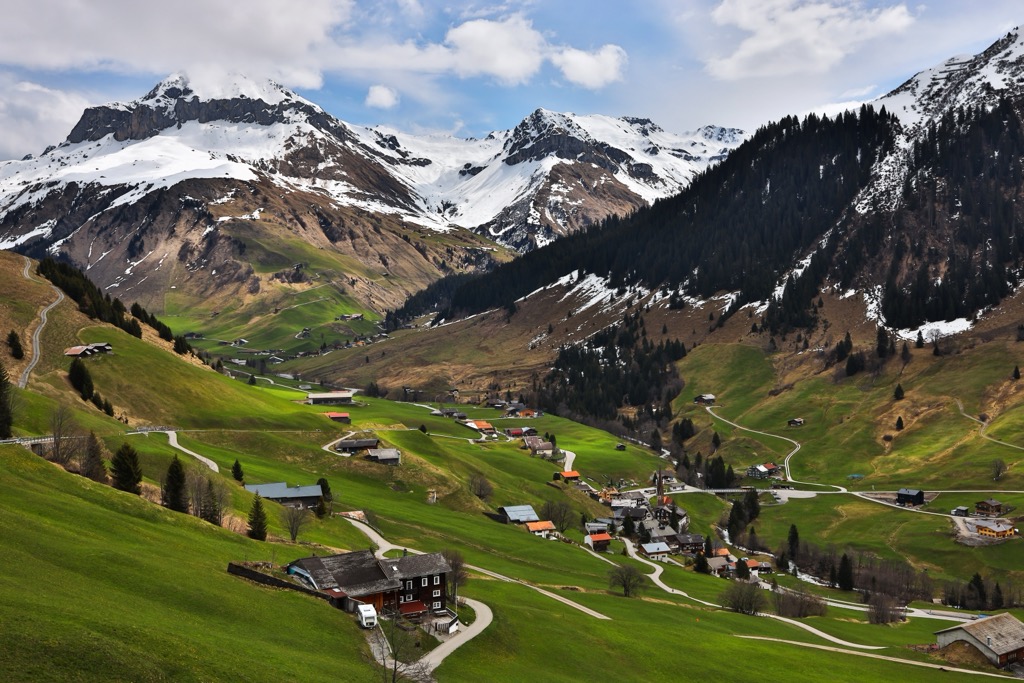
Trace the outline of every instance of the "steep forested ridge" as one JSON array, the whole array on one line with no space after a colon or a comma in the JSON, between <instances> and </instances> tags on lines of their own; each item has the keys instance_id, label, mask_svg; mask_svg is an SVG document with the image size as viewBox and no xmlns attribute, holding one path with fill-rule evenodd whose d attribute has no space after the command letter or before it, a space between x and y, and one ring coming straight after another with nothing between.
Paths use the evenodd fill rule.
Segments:
<instances>
[{"instance_id":1,"label":"steep forested ridge","mask_svg":"<svg viewBox=\"0 0 1024 683\"><path fill-rule=\"evenodd\" d=\"M609 278L611 287L637 282L705 297L721 291L740 292L735 305L769 298L783 272L829 230L868 180L875 161L891 150L899 124L885 112L863 107L858 113L848 112L833 119L811 115L801 121L793 116L763 127L719 165L701 174L685 192L623 218L612 218L588 232L566 238L448 291L441 285L417 300L417 306L399 310L398 319L422 312L424 304L441 306L443 318L500 307L576 269Z\"/></svg>"},{"instance_id":2,"label":"steep forested ridge","mask_svg":"<svg viewBox=\"0 0 1024 683\"><path fill-rule=\"evenodd\" d=\"M1022 159L1024 155L1024 127L1019 106L1004 99L992 108L980 106L952 111L928 127L927 133L913 145L908 176L903 188L901 205L891 217L875 214L862 226L861 250L846 249L847 258L875 256L870 245L886 244L889 257L881 309L890 327L913 328L928 320L948 320L971 316L984 307L995 305L1017 285L1024 252L1024 216L1019 201L1022 191Z\"/></svg>"}]
</instances>

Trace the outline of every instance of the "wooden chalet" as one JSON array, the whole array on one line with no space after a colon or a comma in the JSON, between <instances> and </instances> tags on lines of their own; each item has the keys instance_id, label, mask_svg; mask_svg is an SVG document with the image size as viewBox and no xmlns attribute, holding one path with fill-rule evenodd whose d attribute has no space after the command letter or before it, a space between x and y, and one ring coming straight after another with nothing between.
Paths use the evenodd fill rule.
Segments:
<instances>
[{"instance_id":1,"label":"wooden chalet","mask_svg":"<svg viewBox=\"0 0 1024 683\"><path fill-rule=\"evenodd\" d=\"M431 611L439 611L447 608L446 575L452 570L441 553L412 554L393 559L377 559L370 549L322 557L314 556L297 560L287 565L287 573L313 589L327 594L334 605L352 612L357 604L371 604L379 611L396 611L406 616L414 616Z\"/></svg>"},{"instance_id":2,"label":"wooden chalet","mask_svg":"<svg viewBox=\"0 0 1024 683\"><path fill-rule=\"evenodd\" d=\"M369 459L375 462L392 465L400 465L401 461L401 455L399 449L395 448L375 448L367 450Z\"/></svg>"},{"instance_id":3,"label":"wooden chalet","mask_svg":"<svg viewBox=\"0 0 1024 683\"><path fill-rule=\"evenodd\" d=\"M977 515L997 517L1003 515L1003 506L1001 502L994 499L991 498L975 503L975 512Z\"/></svg>"},{"instance_id":4,"label":"wooden chalet","mask_svg":"<svg viewBox=\"0 0 1024 683\"><path fill-rule=\"evenodd\" d=\"M504 506L497 509L498 514L503 518L504 523L508 523L523 524L529 522L536 522L541 521L534 508L530 505L513 505L511 506Z\"/></svg>"}]
</instances>

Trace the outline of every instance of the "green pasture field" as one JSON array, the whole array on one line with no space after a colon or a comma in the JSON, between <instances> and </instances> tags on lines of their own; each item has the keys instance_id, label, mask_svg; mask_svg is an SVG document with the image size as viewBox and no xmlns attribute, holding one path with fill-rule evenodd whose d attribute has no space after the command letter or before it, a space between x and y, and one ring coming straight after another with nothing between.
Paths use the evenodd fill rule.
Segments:
<instances>
[{"instance_id":1,"label":"green pasture field","mask_svg":"<svg viewBox=\"0 0 1024 683\"><path fill-rule=\"evenodd\" d=\"M227 574L227 562L260 555L263 545L188 516L173 513L133 496L62 471L18 446L0 446L0 543L5 559L4 581L0 582L0 631L4 645L0 663L0 678L13 681L94 680L172 681L299 679L373 680L371 667L364 662L365 641L351 618L319 601L295 592L267 589Z\"/></svg>"}]
</instances>

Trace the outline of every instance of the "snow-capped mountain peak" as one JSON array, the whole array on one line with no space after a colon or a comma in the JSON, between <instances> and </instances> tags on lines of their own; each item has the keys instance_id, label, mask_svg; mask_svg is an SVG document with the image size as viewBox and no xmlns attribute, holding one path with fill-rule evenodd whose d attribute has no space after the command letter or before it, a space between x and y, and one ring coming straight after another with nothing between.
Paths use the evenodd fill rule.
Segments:
<instances>
[{"instance_id":1,"label":"snow-capped mountain peak","mask_svg":"<svg viewBox=\"0 0 1024 683\"><path fill-rule=\"evenodd\" d=\"M876 109L883 106L900 119L906 129L911 130L939 117L946 111L969 104L990 104L1000 97L1019 95L1024 89L1024 41L1018 26L978 55L963 55L950 58L938 65L920 72L889 93L873 102Z\"/></svg>"}]
</instances>

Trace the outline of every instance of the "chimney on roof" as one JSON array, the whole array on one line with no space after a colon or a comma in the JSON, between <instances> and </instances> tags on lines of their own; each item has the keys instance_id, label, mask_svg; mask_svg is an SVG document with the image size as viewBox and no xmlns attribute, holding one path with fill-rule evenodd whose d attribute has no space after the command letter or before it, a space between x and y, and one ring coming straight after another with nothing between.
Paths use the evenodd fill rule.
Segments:
<instances>
[{"instance_id":1,"label":"chimney on roof","mask_svg":"<svg viewBox=\"0 0 1024 683\"><path fill-rule=\"evenodd\" d=\"M987 646L991 647L992 645L992 640L991 636L986 636L986 642Z\"/></svg>"},{"instance_id":2,"label":"chimney on roof","mask_svg":"<svg viewBox=\"0 0 1024 683\"><path fill-rule=\"evenodd\" d=\"M404 548L403 547L403 551L402 556L404 557L408 555L408 550Z\"/></svg>"}]
</instances>

